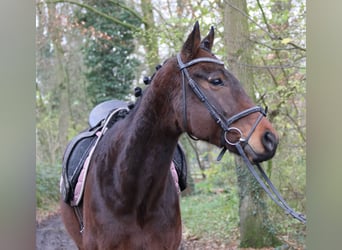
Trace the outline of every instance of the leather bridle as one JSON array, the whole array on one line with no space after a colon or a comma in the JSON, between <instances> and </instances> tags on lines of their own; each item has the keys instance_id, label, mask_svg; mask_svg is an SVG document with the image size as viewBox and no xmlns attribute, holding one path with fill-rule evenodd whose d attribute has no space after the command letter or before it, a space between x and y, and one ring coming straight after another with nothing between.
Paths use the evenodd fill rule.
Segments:
<instances>
[{"instance_id":1,"label":"leather bridle","mask_svg":"<svg viewBox=\"0 0 342 250\"><path fill-rule=\"evenodd\" d=\"M212 117L215 121L223 130L224 141L230 145L235 146L238 152L246 164L249 170L264 190L277 205L284 209L286 213L291 215L294 218L306 224L306 219L303 215L296 212L287 204L265 173L259 163L255 164L260 172L260 176L256 171L252 164L244 152L243 147L248 144L250 138L263 117L266 117L267 112L267 108L264 109L259 106L255 106L247 109L227 119L221 114L213 104L211 104L206 96L195 81L191 77L187 69L193 65L199 63L214 63L220 65L224 65L224 63L218 59L206 57L198 58L192 60L186 63L182 62L180 54L177 54L177 61L181 72L182 78L183 104L183 124L186 131L188 127L187 122L187 104L186 100L187 98L185 78L186 78L189 85L193 92L206 107ZM244 139L242 132L239 128L230 126L235 122L251 114L257 112L261 113L260 114L246 137ZM229 133L233 133L238 134L238 139L233 141L228 138ZM222 158L227 149L228 148L224 147L218 157L218 161ZM189 136L194 139L195 139L188 131ZM262 181L261 176L265 180L266 184Z\"/></svg>"},{"instance_id":2,"label":"leather bridle","mask_svg":"<svg viewBox=\"0 0 342 250\"><path fill-rule=\"evenodd\" d=\"M183 105L184 116L183 117L183 121L185 129L188 127L187 122L187 114L186 89L185 78L186 78L190 87L199 100L204 103L210 114L217 124L222 128L225 142L227 142L229 145L246 144L255 130L260 121L261 121L262 117L266 116L267 110L265 110L259 106L255 106L247 109L227 119L221 114L213 104L211 104L206 96L195 81L191 77L187 69L189 67L195 64L203 62L210 63L215 63L220 65L224 65L224 63L217 59L206 57L198 58L190 61L184 64L181 59L180 54L177 54L177 58L178 64L182 74ZM246 137L244 138L240 129L236 127L230 127L233 123L251 114L257 112L261 113L260 114L255 123ZM239 135L237 140L233 141L227 137L229 133L234 133Z\"/></svg>"}]
</instances>

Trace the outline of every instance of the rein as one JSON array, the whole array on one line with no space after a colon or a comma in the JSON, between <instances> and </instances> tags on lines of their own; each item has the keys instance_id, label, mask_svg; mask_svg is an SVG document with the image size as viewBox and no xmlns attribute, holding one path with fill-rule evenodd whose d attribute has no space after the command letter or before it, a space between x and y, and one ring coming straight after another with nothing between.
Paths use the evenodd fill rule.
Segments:
<instances>
[{"instance_id":1,"label":"rein","mask_svg":"<svg viewBox=\"0 0 342 250\"><path fill-rule=\"evenodd\" d=\"M306 219L304 215L296 212L288 205L268 177L259 163L255 163L260 173L261 177L259 175L251 163L248 159L240 144L237 144L236 147L240 155L243 159L247 166L249 171L250 171L257 181L273 201L280 207L284 210L286 214L289 214L294 218L305 224L306 224ZM262 177L266 182L265 184L261 178Z\"/></svg>"},{"instance_id":2,"label":"rein","mask_svg":"<svg viewBox=\"0 0 342 250\"><path fill-rule=\"evenodd\" d=\"M201 62L214 63L221 65L225 64L217 59L206 57L194 59L186 63L182 62L180 54L177 54L177 59L180 70L182 74L183 105L183 113L184 111L183 121L185 129L187 128L187 116L186 93L185 77L187 79L188 83L192 90L199 99L207 108L210 114L218 125L221 127L224 133L224 140L230 145L234 145L246 164L249 170L260 185L275 203L284 210L286 214L290 214L294 218L305 224L307 219L303 215L296 212L288 205L268 177L259 163L256 164L261 176L257 172L243 150L243 146L247 145L250 138L263 117L266 117L267 111L267 107L264 109L258 106L252 107L232 116L228 119L225 119L224 116L217 111L216 107L209 102L206 96L199 87L195 80L192 79L187 69L193 65ZM257 118L248 135L244 138L240 129L235 127L231 127L231 124L240 119L256 112L260 113L259 117ZM239 139L233 141L228 138L229 133L238 134ZM221 159L228 148L224 147L216 160L221 160ZM189 132L188 134L192 139L196 139ZM264 181L260 178L264 179Z\"/></svg>"}]
</instances>

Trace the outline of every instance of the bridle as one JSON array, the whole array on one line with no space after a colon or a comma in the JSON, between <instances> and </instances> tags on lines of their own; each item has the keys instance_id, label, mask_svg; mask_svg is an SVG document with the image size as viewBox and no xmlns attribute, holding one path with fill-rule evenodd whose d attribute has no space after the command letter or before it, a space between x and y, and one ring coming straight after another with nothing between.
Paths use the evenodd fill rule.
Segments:
<instances>
[{"instance_id":1,"label":"bridle","mask_svg":"<svg viewBox=\"0 0 342 250\"><path fill-rule=\"evenodd\" d=\"M177 58L178 64L182 74L183 105L183 121L185 129L187 128L187 115L186 90L185 77L187 80L189 85L195 94L204 104L208 110L210 114L217 124L222 128L223 132L224 140L230 145L236 146L238 144L247 144L248 141L263 117L266 116L267 110L265 110L259 106L255 106L247 109L227 119L221 114L213 104L211 104L206 96L195 81L191 77L187 69L189 67L195 64L203 62L211 63L215 63L220 65L224 65L224 63L217 59L206 57L198 58L190 61L184 64L181 59L180 54L177 54ZM257 112L261 113L260 114L247 136L244 138L242 133L240 129L236 127L231 127L231 124L251 114ZM238 135L238 139L233 141L227 137L229 133L234 133Z\"/></svg>"},{"instance_id":2,"label":"bridle","mask_svg":"<svg viewBox=\"0 0 342 250\"><path fill-rule=\"evenodd\" d=\"M250 138L263 117L266 117L267 112L267 108L264 109L259 106L255 106L242 111L227 119L221 114L213 104L211 104L206 96L195 81L191 77L187 69L193 65L199 63L214 63L220 65L224 65L224 63L218 59L206 57L198 58L192 60L186 63L182 62L180 54L177 54L177 60L179 68L181 72L182 78L183 104L183 122L185 130L187 130L187 102L186 84L185 77L189 85L193 92L206 107L212 117L218 125L222 128L224 139L229 145L235 146L238 152L246 164L249 170L264 190L277 205L284 209L286 213L291 215L294 218L306 224L306 219L303 215L296 212L287 204L265 173L259 163L255 164L260 172L260 176L256 171L252 164L244 152L243 147L248 144ZM244 139L242 132L239 128L230 126L235 122L253 113L257 113L258 111L260 114L253 125L247 136ZM232 141L228 136L230 132L238 135L238 139ZM222 158L227 149L228 148L224 147L218 157L218 161ZM194 139L194 137L188 132L189 136ZM266 184L262 181L261 176L265 180Z\"/></svg>"}]
</instances>

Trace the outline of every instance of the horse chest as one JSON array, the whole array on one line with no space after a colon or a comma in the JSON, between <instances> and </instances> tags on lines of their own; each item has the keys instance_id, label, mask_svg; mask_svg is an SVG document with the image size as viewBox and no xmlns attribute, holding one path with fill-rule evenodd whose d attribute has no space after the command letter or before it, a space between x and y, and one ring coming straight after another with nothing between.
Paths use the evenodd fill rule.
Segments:
<instances>
[{"instance_id":1,"label":"horse chest","mask_svg":"<svg viewBox=\"0 0 342 250\"><path fill-rule=\"evenodd\" d=\"M126 249L177 249L181 239L181 222L178 195L170 185L165 189L166 193L171 192L174 194L168 199L159 199L156 206L152 206L147 202L143 202L138 205L128 206L121 206L117 204L105 204L97 202L91 202L92 206L88 207L89 211L88 216L85 210L86 220L84 235L84 239L90 240L89 242L96 242L96 247L91 249ZM85 242L84 245L86 246L89 244ZM119 199L114 199L117 203Z\"/></svg>"},{"instance_id":2,"label":"horse chest","mask_svg":"<svg viewBox=\"0 0 342 250\"><path fill-rule=\"evenodd\" d=\"M122 222L118 221L114 224L100 225L95 226L97 232L92 232L92 230L85 231L84 239L89 239L89 244L84 241L84 246L90 246L91 242L97 244L90 249L116 249L133 250L140 249L138 250L146 249L150 250L171 249L178 249L181 239L181 222L176 219L174 222L163 225L160 224L160 218L156 218L148 222L142 227L136 222L128 223L124 218Z\"/></svg>"}]
</instances>

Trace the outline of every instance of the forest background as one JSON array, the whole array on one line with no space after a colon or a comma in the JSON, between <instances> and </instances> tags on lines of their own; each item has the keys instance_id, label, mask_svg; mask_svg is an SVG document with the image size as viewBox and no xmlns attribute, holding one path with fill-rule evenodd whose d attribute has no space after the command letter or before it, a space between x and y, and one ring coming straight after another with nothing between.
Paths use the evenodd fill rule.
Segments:
<instances>
[{"instance_id":1,"label":"forest background","mask_svg":"<svg viewBox=\"0 0 342 250\"><path fill-rule=\"evenodd\" d=\"M142 77L153 74L156 65L178 51L195 21L199 21L204 36L212 25L216 28L214 53L224 60L229 69L237 65L253 77L253 82L242 82L258 104L267 105L270 111L269 118L279 132L280 144L276 157L265 164L267 172L276 186L295 210L305 213L305 177L306 155L305 107L306 71L305 24L306 10L305 1L284 1L280 0L248 1L215 0L209 1L154 1L148 0L134 1L130 0L86 1L58 0L58 1L36 1L36 136L37 204L38 214L44 214L59 199L58 187L63 151L68 141L86 127L89 111L99 102L113 98L134 101L133 89L138 86L144 88ZM226 154L221 163L215 160L219 149L205 143L192 141L183 136L181 140L186 151L189 168L189 187L182 195L182 211L187 237L209 238L224 241L236 240L239 236L239 195L234 156ZM303 248L305 244L305 226L291 219L266 198L267 213L275 235L282 241L294 248ZM228 28L227 15L232 12L244 18L248 25L248 42L232 53L230 46L235 37ZM247 51L249 60L242 61ZM238 2L245 3L245 7L239 7Z\"/></svg>"}]
</instances>

